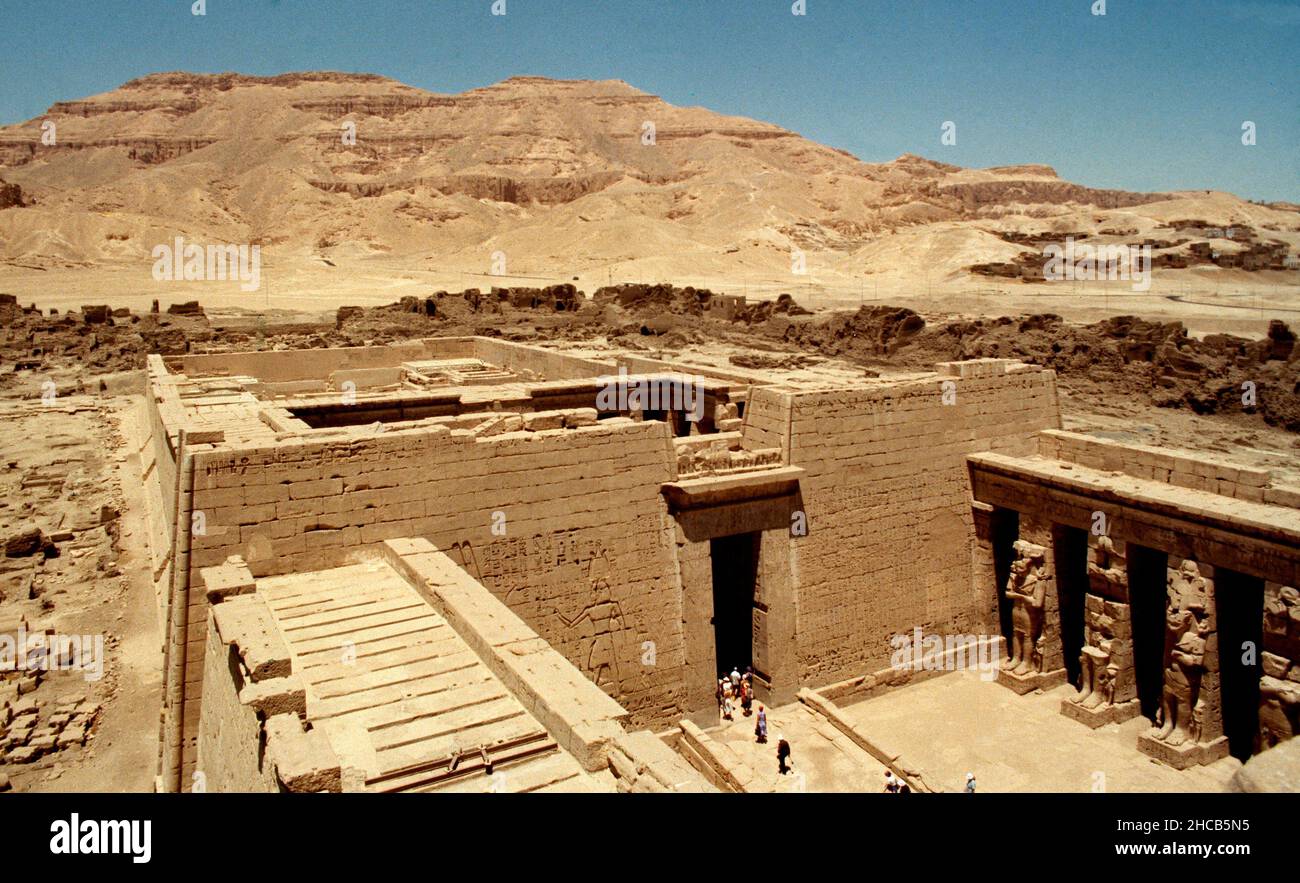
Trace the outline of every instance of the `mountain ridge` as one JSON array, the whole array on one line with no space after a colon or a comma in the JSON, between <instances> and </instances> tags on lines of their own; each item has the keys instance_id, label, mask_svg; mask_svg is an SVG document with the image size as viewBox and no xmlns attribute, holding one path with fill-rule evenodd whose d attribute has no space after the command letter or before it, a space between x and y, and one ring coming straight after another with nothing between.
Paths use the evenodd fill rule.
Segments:
<instances>
[{"instance_id":1,"label":"mountain ridge","mask_svg":"<svg viewBox=\"0 0 1300 883\"><path fill-rule=\"evenodd\" d=\"M1295 216L1219 193L1149 193L1090 187L1061 179L1051 166L1032 163L969 169L908 153L886 162L871 163L772 123L668 103L621 80L556 79L525 74L455 94L434 93L370 72L304 71L265 76L170 71L148 74L100 95L55 103L39 118L0 128L0 178L21 190L22 202L0 212L0 261L54 266L137 260L176 234L232 242L258 242L287 256L318 260L337 255L403 256L480 267L494 251L517 257L531 266L695 262L709 272L788 272L793 250L815 253L818 272L839 277L907 270L854 257L882 253L881 240L928 229L938 271L960 275L969 264L1010 260L1019 250L996 234L1091 231L1118 226L1146 234L1173 217L1284 228Z\"/></svg>"}]
</instances>

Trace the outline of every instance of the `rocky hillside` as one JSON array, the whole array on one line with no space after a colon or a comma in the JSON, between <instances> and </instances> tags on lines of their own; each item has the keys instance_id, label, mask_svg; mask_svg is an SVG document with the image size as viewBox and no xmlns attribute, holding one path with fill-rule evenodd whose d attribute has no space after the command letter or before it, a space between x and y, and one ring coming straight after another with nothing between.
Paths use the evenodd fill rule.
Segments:
<instances>
[{"instance_id":1,"label":"rocky hillside","mask_svg":"<svg viewBox=\"0 0 1300 883\"><path fill-rule=\"evenodd\" d=\"M818 271L853 276L926 261L954 274L971 264L1014 260L1021 250L1000 234L1007 231L1084 230L1119 226L1145 233L1172 217L1287 231L1300 229L1300 216L1219 194L1148 194L1095 189L1061 180L1049 166L1027 165L971 170L908 154L886 163L867 163L778 126L695 107L676 107L620 81L570 81L521 76L456 95L435 94L375 75L320 72L262 77L176 73L145 76L104 95L56 103L38 119L0 129L0 174L21 198L0 203L0 259L29 266L72 266L147 261L153 246L183 235L191 241L256 242L281 259L331 260L402 256L484 269L498 250L516 266L577 268L640 261L667 278L680 263L723 275L741 269L788 274L793 248L815 255Z\"/></svg>"}]
</instances>

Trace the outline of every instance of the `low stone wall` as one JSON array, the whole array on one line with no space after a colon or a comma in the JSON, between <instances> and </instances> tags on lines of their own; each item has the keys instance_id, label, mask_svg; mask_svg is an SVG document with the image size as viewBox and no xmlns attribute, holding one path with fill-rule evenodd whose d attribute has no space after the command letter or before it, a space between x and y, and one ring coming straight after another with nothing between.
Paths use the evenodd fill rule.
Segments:
<instances>
[{"instance_id":1,"label":"low stone wall","mask_svg":"<svg viewBox=\"0 0 1300 883\"><path fill-rule=\"evenodd\" d=\"M855 729L835 704L812 690L805 688L798 692L799 701L827 719L832 725L865 751L887 767L897 776L901 778L917 793L937 791L925 782L922 771L913 765L897 750L872 739Z\"/></svg>"},{"instance_id":2,"label":"low stone wall","mask_svg":"<svg viewBox=\"0 0 1300 883\"><path fill-rule=\"evenodd\" d=\"M323 733L309 729L306 719L306 692L303 684L292 672L292 661L269 609L256 593L239 593L231 585L252 585L252 578L245 568L227 566L205 569L205 581L215 602L208 618L204 676L204 701L200 718L196 767L187 786L194 791L227 792L313 792L342 790L341 768Z\"/></svg>"},{"instance_id":3,"label":"low stone wall","mask_svg":"<svg viewBox=\"0 0 1300 883\"><path fill-rule=\"evenodd\" d=\"M1270 470L1246 467L1209 455L1193 455L1189 453L1172 453L1161 448L1128 444L1068 431L1048 430L1039 434L1039 455L1045 458L1061 460L1100 470L1120 472L1136 477L1254 502L1300 508L1300 488L1276 484Z\"/></svg>"},{"instance_id":4,"label":"low stone wall","mask_svg":"<svg viewBox=\"0 0 1300 883\"><path fill-rule=\"evenodd\" d=\"M744 792L752 779L752 772L730 747L715 740L691 720L682 720L679 724L682 734L677 749L715 788L723 791Z\"/></svg>"},{"instance_id":5,"label":"low stone wall","mask_svg":"<svg viewBox=\"0 0 1300 883\"><path fill-rule=\"evenodd\" d=\"M868 674L854 677L816 688L815 693L827 701L840 704L851 704L873 698L902 687L950 673L957 668L956 657L960 650L947 648L943 653L935 655L936 668L890 667ZM1005 640L1001 635L987 636L993 645L988 657L1001 662L1006 656Z\"/></svg>"},{"instance_id":6,"label":"low stone wall","mask_svg":"<svg viewBox=\"0 0 1300 883\"><path fill-rule=\"evenodd\" d=\"M680 792L698 793L714 792L718 790L680 755L654 734L648 731L639 731L616 738L607 751L611 771L616 777L618 790L629 793Z\"/></svg>"}]
</instances>

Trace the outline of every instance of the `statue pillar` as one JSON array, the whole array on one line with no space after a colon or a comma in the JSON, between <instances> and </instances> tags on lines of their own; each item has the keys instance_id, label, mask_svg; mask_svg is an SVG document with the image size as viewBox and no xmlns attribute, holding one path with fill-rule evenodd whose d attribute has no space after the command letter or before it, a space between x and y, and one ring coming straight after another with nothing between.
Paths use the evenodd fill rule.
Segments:
<instances>
[{"instance_id":1,"label":"statue pillar","mask_svg":"<svg viewBox=\"0 0 1300 883\"><path fill-rule=\"evenodd\" d=\"M1256 750L1264 750L1300 733L1300 590L1266 581L1264 599L1263 646L1261 654L1262 674L1260 688L1260 728Z\"/></svg>"},{"instance_id":2,"label":"statue pillar","mask_svg":"<svg viewBox=\"0 0 1300 883\"><path fill-rule=\"evenodd\" d=\"M1085 637L1081 655L1081 683L1078 695L1062 701L1061 713L1093 728L1128 720L1140 714L1133 655L1132 626L1125 541L1089 534L1088 564L1088 590L1085 596L1084 623Z\"/></svg>"},{"instance_id":3,"label":"statue pillar","mask_svg":"<svg viewBox=\"0 0 1300 883\"><path fill-rule=\"evenodd\" d=\"M1213 568L1186 558L1176 565L1171 557L1167 580L1163 691L1156 727L1139 737L1138 747L1142 752L1178 769L1210 763L1228 755L1229 745L1223 730L1218 642L1213 573Z\"/></svg>"},{"instance_id":4,"label":"statue pillar","mask_svg":"<svg viewBox=\"0 0 1300 883\"><path fill-rule=\"evenodd\" d=\"M1040 517L1026 513L1021 518L1019 539L1014 544L1015 557L1006 586L1006 596L1012 603L1012 639L998 676L998 682L1022 695L1033 691L1050 689L1066 682L1060 627L1059 599L1056 588L1051 524Z\"/></svg>"}]
</instances>

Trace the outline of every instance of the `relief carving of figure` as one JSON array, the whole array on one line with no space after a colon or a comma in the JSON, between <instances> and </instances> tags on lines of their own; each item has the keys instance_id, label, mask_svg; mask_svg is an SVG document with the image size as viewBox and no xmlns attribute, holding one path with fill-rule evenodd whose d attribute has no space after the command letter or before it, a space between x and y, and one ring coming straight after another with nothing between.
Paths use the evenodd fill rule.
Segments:
<instances>
[{"instance_id":1,"label":"relief carving of figure","mask_svg":"<svg viewBox=\"0 0 1300 883\"><path fill-rule=\"evenodd\" d=\"M1108 690L1113 696L1113 685L1118 669L1111 661L1111 641L1103 640L1096 646L1085 644L1080 655L1082 682L1082 691L1073 701L1085 708L1092 709L1111 702L1107 695Z\"/></svg>"},{"instance_id":2,"label":"relief carving of figure","mask_svg":"<svg viewBox=\"0 0 1300 883\"><path fill-rule=\"evenodd\" d=\"M589 572L593 596L592 601L572 618L567 618L557 610L556 614L566 627L572 629L582 627L591 640L585 667L588 674L598 686L612 685L617 689L619 682L619 675L614 635L626 627L625 617L620 603L613 595L608 575L608 562L603 553L592 560Z\"/></svg>"},{"instance_id":3,"label":"relief carving of figure","mask_svg":"<svg viewBox=\"0 0 1300 883\"><path fill-rule=\"evenodd\" d=\"M1034 671L1041 671L1042 657L1040 642L1042 635L1046 594L1045 563L1045 548L1022 540L1017 540L1014 545L1017 556L1011 567L1011 573L1006 586L1006 597L1013 603L1012 620L1013 631L1010 658L1006 666L1013 674L1024 675Z\"/></svg>"},{"instance_id":4,"label":"relief carving of figure","mask_svg":"<svg viewBox=\"0 0 1300 883\"><path fill-rule=\"evenodd\" d=\"M1271 747L1284 740L1300 734L1300 682L1267 676L1261 677L1260 690L1261 709L1260 714L1260 732L1261 748Z\"/></svg>"},{"instance_id":5,"label":"relief carving of figure","mask_svg":"<svg viewBox=\"0 0 1300 883\"><path fill-rule=\"evenodd\" d=\"M1154 735L1174 747L1198 740L1200 727L1196 715L1204 666L1207 603L1208 599L1207 582L1200 574L1195 561L1183 561L1179 570L1170 572L1167 590L1166 633L1166 667L1159 719L1160 726Z\"/></svg>"}]
</instances>

